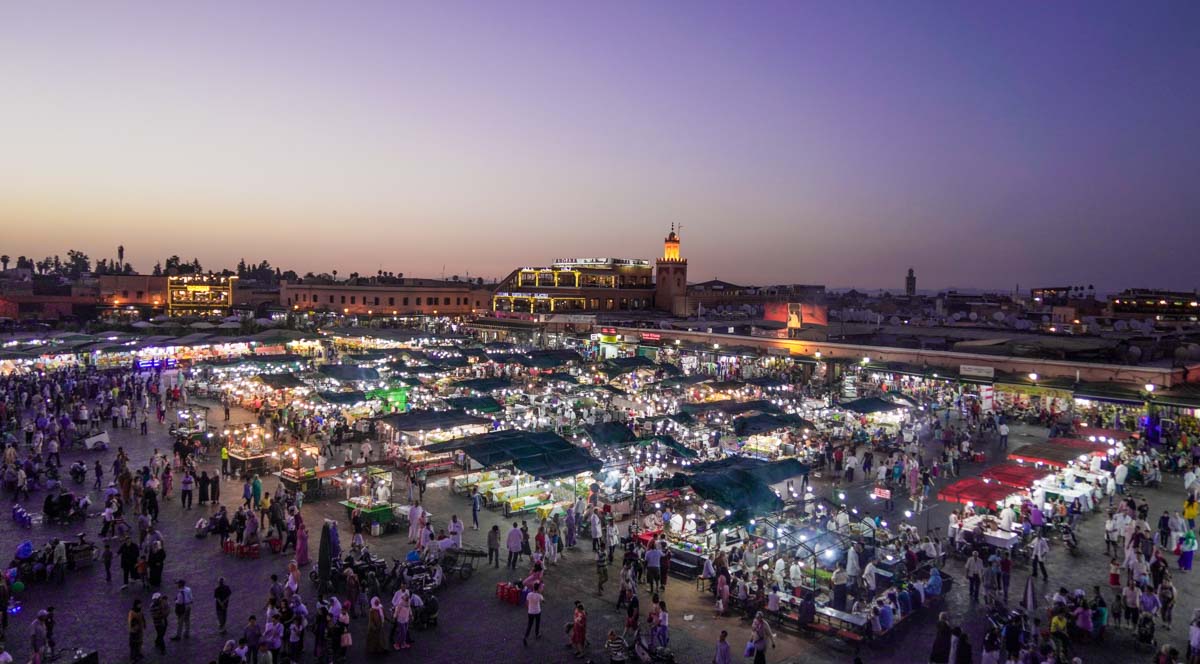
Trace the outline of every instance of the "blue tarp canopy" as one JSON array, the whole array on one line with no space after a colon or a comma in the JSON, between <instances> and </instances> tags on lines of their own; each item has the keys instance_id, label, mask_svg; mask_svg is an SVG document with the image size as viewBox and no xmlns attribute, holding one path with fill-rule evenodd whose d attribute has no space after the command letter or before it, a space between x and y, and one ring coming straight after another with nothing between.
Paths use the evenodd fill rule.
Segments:
<instances>
[{"instance_id":1,"label":"blue tarp canopy","mask_svg":"<svg viewBox=\"0 0 1200 664\"><path fill-rule=\"evenodd\" d=\"M302 381L293 374L289 373L283 373L281 374L258 374L257 379L263 384L273 389L282 389L301 388L306 386Z\"/></svg>"},{"instance_id":2,"label":"blue tarp canopy","mask_svg":"<svg viewBox=\"0 0 1200 664\"><path fill-rule=\"evenodd\" d=\"M646 368L652 369L658 366L651 359L641 356L615 358L604 361L599 368L599 371L610 376L615 376L634 371L639 369Z\"/></svg>"}]
</instances>

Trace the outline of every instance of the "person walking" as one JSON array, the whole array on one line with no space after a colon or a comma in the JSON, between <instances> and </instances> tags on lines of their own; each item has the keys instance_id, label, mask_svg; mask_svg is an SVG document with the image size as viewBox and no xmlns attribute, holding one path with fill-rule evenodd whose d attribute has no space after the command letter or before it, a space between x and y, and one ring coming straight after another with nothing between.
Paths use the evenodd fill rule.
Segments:
<instances>
[{"instance_id":1,"label":"person walking","mask_svg":"<svg viewBox=\"0 0 1200 664\"><path fill-rule=\"evenodd\" d=\"M393 618L395 622L396 630L396 638L394 639L393 648L398 650L411 648L408 639L408 632L412 614L412 609L410 601L410 595L406 592L401 593L397 592L398 597L393 602Z\"/></svg>"},{"instance_id":2,"label":"person walking","mask_svg":"<svg viewBox=\"0 0 1200 664\"><path fill-rule=\"evenodd\" d=\"M526 595L527 613L527 624L523 639L523 644L527 646L527 640L532 630L536 638L540 638L540 628L542 608L542 604L544 597L541 593L541 582L535 582L532 588Z\"/></svg>"},{"instance_id":3,"label":"person walking","mask_svg":"<svg viewBox=\"0 0 1200 664\"><path fill-rule=\"evenodd\" d=\"M134 600L127 617L127 625L130 657L130 661L136 663L142 661L143 658L142 647L146 625L145 618L142 613L140 600Z\"/></svg>"},{"instance_id":4,"label":"person walking","mask_svg":"<svg viewBox=\"0 0 1200 664\"><path fill-rule=\"evenodd\" d=\"M226 625L228 614L228 610L232 589L227 585L224 577L219 577L213 596L214 596L215 606L219 629L218 631L221 635L226 633Z\"/></svg>"},{"instance_id":5,"label":"person walking","mask_svg":"<svg viewBox=\"0 0 1200 664\"><path fill-rule=\"evenodd\" d=\"M604 585L607 581L608 577L607 568L608 564L606 546L599 546L595 552L597 587L597 595L599 596L603 594Z\"/></svg>"},{"instance_id":6,"label":"person walking","mask_svg":"<svg viewBox=\"0 0 1200 664\"><path fill-rule=\"evenodd\" d=\"M1040 530L1035 533L1035 537L1030 549L1031 559L1031 570L1033 578L1037 578L1037 574L1039 566L1042 574L1043 580L1048 580L1048 573L1044 561L1045 557L1049 552L1049 543Z\"/></svg>"},{"instance_id":7,"label":"person walking","mask_svg":"<svg viewBox=\"0 0 1200 664\"><path fill-rule=\"evenodd\" d=\"M180 482L181 496L181 506L186 510L190 510L192 506L193 490L195 482L195 478L190 470L186 470Z\"/></svg>"},{"instance_id":8,"label":"person walking","mask_svg":"<svg viewBox=\"0 0 1200 664\"><path fill-rule=\"evenodd\" d=\"M522 549L523 535L518 525L515 521L512 527L506 537L506 548L508 552L507 565L508 569L516 569L518 560Z\"/></svg>"},{"instance_id":9,"label":"person walking","mask_svg":"<svg viewBox=\"0 0 1200 664\"><path fill-rule=\"evenodd\" d=\"M715 650L712 664L732 664L732 655L730 646L728 642L728 632L725 630L721 630Z\"/></svg>"},{"instance_id":10,"label":"person walking","mask_svg":"<svg viewBox=\"0 0 1200 664\"><path fill-rule=\"evenodd\" d=\"M150 612L155 631L156 636L154 645L161 655L166 653L165 637L168 627L169 615L170 611L167 600L162 593L157 592L153 594L150 607Z\"/></svg>"},{"instance_id":11,"label":"person walking","mask_svg":"<svg viewBox=\"0 0 1200 664\"><path fill-rule=\"evenodd\" d=\"M576 600L573 615L573 619L571 624L570 643L575 651L575 657L579 659L584 658L584 649L587 643L587 614L582 603Z\"/></svg>"},{"instance_id":12,"label":"person walking","mask_svg":"<svg viewBox=\"0 0 1200 664\"><path fill-rule=\"evenodd\" d=\"M493 525L487 536L488 564L494 565L494 568L499 568L500 538L500 531L498 525Z\"/></svg>"},{"instance_id":13,"label":"person walking","mask_svg":"<svg viewBox=\"0 0 1200 664\"><path fill-rule=\"evenodd\" d=\"M766 648L769 641L772 648L776 648L775 636L766 620L762 611L758 611L755 616L751 627L753 648L754 648L754 664L766 664Z\"/></svg>"},{"instance_id":14,"label":"person walking","mask_svg":"<svg viewBox=\"0 0 1200 664\"><path fill-rule=\"evenodd\" d=\"M177 628L176 633L170 640L177 641L184 637L190 637L190 620L193 601L193 594L191 589L186 584L184 580L181 579L177 581L177 590L174 604L174 608L177 619Z\"/></svg>"},{"instance_id":15,"label":"person walking","mask_svg":"<svg viewBox=\"0 0 1200 664\"><path fill-rule=\"evenodd\" d=\"M969 583L969 596L972 601L978 601L980 593L980 588L984 567L982 559L980 558L978 550L973 550L970 556L965 563L965 570Z\"/></svg>"},{"instance_id":16,"label":"person walking","mask_svg":"<svg viewBox=\"0 0 1200 664\"><path fill-rule=\"evenodd\" d=\"M628 647L624 640L618 636L615 630L610 630L605 645L605 650L609 657L610 664L624 664L627 660L627 656Z\"/></svg>"},{"instance_id":17,"label":"person walking","mask_svg":"<svg viewBox=\"0 0 1200 664\"><path fill-rule=\"evenodd\" d=\"M481 495L478 491L478 487L472 487L471 503L473 530L479 530L479 520L478 516L481 508L483 500Z\"/></svg>"}]
</instances>

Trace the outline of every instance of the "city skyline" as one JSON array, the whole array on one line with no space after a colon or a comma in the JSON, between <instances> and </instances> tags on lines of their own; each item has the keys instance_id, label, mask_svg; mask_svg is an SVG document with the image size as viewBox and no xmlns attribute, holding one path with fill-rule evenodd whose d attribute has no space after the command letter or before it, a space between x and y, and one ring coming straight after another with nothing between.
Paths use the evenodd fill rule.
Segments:
<instances>
[{"instance_id":1,"label":"city skyline","mask_svg":"<svg viewBox=\"0 0 1200 664\"><path fill-rule=\"evenodd\" d=\"M426 277L468 273L490 279L567 254L654 258L669 224L683 224L683 253L691 262L690 279L756 284L805 283L901 291L907 269L915 266L920 290L953 287L1011 290L1015 285L1092 284L1102 293L1137 286L1192 290L1199 286L1189 260L1200 217L1200 142L1192 125L1200 113L1200 47L1191 36L1200 8L1192 4L1109 5L910 6L900 15L884 4L825 8L768 2L749 9L717 4L599 7L362 4L352 14L335 5L243 7L229 3L160 7L128 2L59 10L53 3L0 9L0 73L17 93L0 108L3 254L36 258L76 248L107 258L119 243L142 273L170 254L228 268L244 257L303 272L375 273L379 269Z\"/></svg>"}]
</instances>

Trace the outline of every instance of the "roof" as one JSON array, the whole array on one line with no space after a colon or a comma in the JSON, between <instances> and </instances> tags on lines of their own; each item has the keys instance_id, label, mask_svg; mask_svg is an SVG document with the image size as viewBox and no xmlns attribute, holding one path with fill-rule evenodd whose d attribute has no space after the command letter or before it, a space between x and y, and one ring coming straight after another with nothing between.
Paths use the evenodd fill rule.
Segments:
<instances>
[{"instance_id":1,"label":"roof","mask_svg":"<svg viewBox=\"0 0 1200 664\"><path fill-rule=\"evenodd\" d=\"M796 415L784 414L760 413L754 415L739 417L733 423L734 432L740 436L746 436L760 434L787 428L812 428L814 424Z\"/></svg>"},{"instance_id":2,"label":"roof","mask_svg":"<svg viewBox=\"0 0 1200 664\"><path fill-rule=\"evenodd\" d=\"M337 405L350 406L367 401L369 399L364 392L358 391L338 392L323 391L316 393L320 398L328 403Z\"/></svg>"},{"instance_id":3,"label":"roof","mask_svg":"<svg viewBox=\"0 0 1200 664\"><path fill-rule=\"evenodd\" d=\"M602 463L585 450L573 445L553 432L532 432L517 430L505 430L461 438L451 441L426 445L423 449L430 452L442 452L459 450L478 463L486 467L510 463L517 469L541 479L551 479L600 470Z\"/></svg>"},{"instance_id":4,"label":"roof","mask_svg":"<svg viewBox=\"0 0 1200 664\"><path fill-rule=\"evenodd\" d=\"M909 406L877 397L866 397L839 404L840 408L863 414L869 414L904 409Z\"/></svg>"},{"instance_id":5,"label":"roof","mask_svg":"<svg viewBox=\"0 0 1200 664\"><path fill-rule=\"evenodd\" d=\"M633 442L636 437L627 425L619 422L603 422L585 426L585 431L593 444L609 446L615 446Z\"/></svg>"},{"instance_id":6,"label":"roof","mask_svg":"<svg viewBox=\"0 0 1200 664\"><path fill-rule=\"evenodd\" d=\"M347 365L323 365L318 368L318 372L323 375L334 380L341 381L353 381L380 380L379 372L372 368L365 368Z\"/></svg>"},{"instance_id":7,"label":"roof","mask_svg":"<svg viewBox=\"0 0 1200 664\"><path fill-rule=\"evenodd\" d=\"M615 358L604 361L599 367L599 371L611 375L619 375L643 368L653 368L657 366L653 361L648 358L641 356L633 356L629 357Z\"/></svg>"},{"instance_id":8,"label":"roof","mask_svg":"<svg viewBox=\"0 0 1200 664\"><path fill-rule=\"evenodd\" d=\"M510 387L513 384L508 379L500 378L480 378L464 380L452 384L453 387L466 389L478 392L490 392Z\"/></svg>"},{"instance_id":9,"label":"roof","mask_svg":"<svg viewBox=\"0 0 1200 664\"><path fill-rule=\"evenodd\" d=\"M455 398L447 398L442 400L453 409L468 411L475 411L491 413L501 411L503 408L500 403L490 397L459 397Z\"/></svg>"},{"instance_id":10,"label":"roof","mask_svg":"<svg viewBox=\"0 0 1200 664\"><path fill-rule=\"evenodd\" d=\"M452 429L459 427L477 425L490 425L490 419L469 415L461 410L446 410L442 411L428 410L414 410L404 413L387 415L376 419L399 431L426 431Z\"/></svg>"},{"instance_id":11,"label":"roof","mask_svg":"<svg viewBox=\"0 0 1200 664\"><path fill-rule=\"evenodd\" d=\"M262 383L273 389L286 389L297 388L306 386L302 381L293 374L289 373L281 374L261 374L256 377Z\"/></svg>"}]
</instances>

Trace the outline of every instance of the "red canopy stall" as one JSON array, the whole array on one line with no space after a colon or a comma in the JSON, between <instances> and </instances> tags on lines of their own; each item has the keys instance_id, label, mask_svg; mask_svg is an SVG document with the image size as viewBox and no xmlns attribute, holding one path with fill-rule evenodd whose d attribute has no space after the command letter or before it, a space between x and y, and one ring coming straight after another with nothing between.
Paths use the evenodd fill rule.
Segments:
<instances>
[{"instance_id":1,"label":"red canopy stall","mask_svg":"<svg viewBox=\"0 0 1200 664\"><path fill-rule=\"evenodd\" d=\"M988 469L981 473L981 477L1004 486L1019 489L1028 489L1038 480L1053 473L1050 469L1039 468L1035 466L1016 463L1004 463Z\"/></svg>"},{"instance_id":2,"label":"red canopy stall","mask_svg":"<svg viewBox=\"0 0 1200 664\"><path fill-rule=\"evenodd\" d=\"M977 506L993 508L1013 493L1011 489L998 483L986 482L976 477L968 477L943 488L937 495L940 500L959 503L972 507Z\"/></svg>"}]
</instances>

